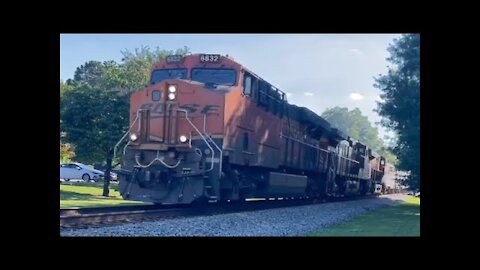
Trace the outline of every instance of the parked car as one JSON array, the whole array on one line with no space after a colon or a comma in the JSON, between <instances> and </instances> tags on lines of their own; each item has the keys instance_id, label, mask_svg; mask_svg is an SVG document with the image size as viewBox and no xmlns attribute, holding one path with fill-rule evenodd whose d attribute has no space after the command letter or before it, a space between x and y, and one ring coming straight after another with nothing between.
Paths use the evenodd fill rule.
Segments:
<instances>
[{"instance_id":1,"label":"parked car","mask_svg":"<svg viewBox=\"0 0 480 270\"><path fill-rule=\"evenodd\" d=\"M420 191L410 191L406 194L408 195L418 197L420 197Z\"/></svg>"},{"instance_id":2,"label":"parked car","mask_svg":"<svg viewBox=\"0 0 480 270\"><path fill-rule=\"evenodd\" d=\"M94 169L86 165L79 163L75 162L71 163L60 164L60 179L65 179L65 181L69 181L71 179L81 179L85 181L97 181L104 177L104 172L99 170ZM116 173L111 172L110 175L112 180L117 180L118 178Z\"/></svg>"}]
</instances>

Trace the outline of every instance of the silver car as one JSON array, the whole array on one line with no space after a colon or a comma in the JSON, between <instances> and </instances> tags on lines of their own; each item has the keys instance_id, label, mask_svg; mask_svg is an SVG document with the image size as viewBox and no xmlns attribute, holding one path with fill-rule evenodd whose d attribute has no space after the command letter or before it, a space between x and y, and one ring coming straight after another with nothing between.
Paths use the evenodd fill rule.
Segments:
<instances>
[{"instance_id":1,"label":"silver car","mask_svg":"<svg viewBox=\"0 0 480 270\"><path fill-rule=\"evenodd\" d=\"M68 181L71 179L81 179L85 181L97 181L104 177L104 172L99 170L94 169L86 165L79 163L75 162L71 163L60 164L60 179L65 179L63 180ZM110 175L112 180L118 179L118 177L115 173L111 172Z\"/></svg>"}]
</instances>

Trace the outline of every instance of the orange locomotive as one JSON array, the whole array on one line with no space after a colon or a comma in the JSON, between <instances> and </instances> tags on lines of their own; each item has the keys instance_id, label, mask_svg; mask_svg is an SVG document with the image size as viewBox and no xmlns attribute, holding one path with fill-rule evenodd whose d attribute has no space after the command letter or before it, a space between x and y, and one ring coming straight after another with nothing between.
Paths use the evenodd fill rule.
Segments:
<instances>
[{"instance_id":1,"label":"orange locomotive","mask_svg":"<svg viewBox=\"0 0 480 270\"><path fill-rule=\"evenodd\" d=\"M229 57L218 55L196 54L185 56L172 55L153 65L150 86L132 94L130 109L130 129L115 147L115 151L123 153L123 169L119 172L121 193L124 199L146 201L157 203L187 203L210 200L240 200L256 197L319 197L374 193L376 184L382 179L385 162L384 157L375 157L370 149L333 128L322 118L306 108L288 104L285 94ZM129 141L121 148L125 140Z\"/></svg>"}]
</instances>

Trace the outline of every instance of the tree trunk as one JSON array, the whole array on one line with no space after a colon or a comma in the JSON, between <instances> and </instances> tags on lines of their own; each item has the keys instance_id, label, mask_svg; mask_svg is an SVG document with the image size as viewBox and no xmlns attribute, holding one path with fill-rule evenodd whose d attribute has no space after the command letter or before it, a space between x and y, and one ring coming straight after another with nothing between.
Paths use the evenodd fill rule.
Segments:
<instances>
[{"instance_id":1,"label":"tree trunk","mask_svg":"<svg viewBox=\"0 0 480 270\"><path fill-rule=\"evenodd\" d=\"M109 190L110 178L111 180L110 174L112 166L113 150L112 148L108 153L107 158L107 163L105 172L104 177L103 195L104 197L108 197L109 195Z\"/></svg>"}]
</instances>

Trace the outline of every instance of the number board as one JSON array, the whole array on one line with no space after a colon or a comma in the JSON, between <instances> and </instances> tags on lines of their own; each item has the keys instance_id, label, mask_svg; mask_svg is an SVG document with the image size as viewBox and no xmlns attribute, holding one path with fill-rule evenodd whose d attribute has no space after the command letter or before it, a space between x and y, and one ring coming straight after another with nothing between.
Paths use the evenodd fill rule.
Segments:
<instances>
[{"instance_id":1,"label":"number board","mask_svg":"<svg viewBox=\"0 0 480 270\"><path fill-rule=\"evenodd\" d=\"M172 63L181 62L181 61L183 58L183 56L181 55L170 55L166 57L166 62L168 63Z\"/></svg>"},{"instance_id":2,"label":"number board","mask_svg":"<svg viewBox=\"0 0 480 270\"><path fill-rule=\"evenodd\" d=\"M203 62L210 62L215 63L220 62L220 55L216 54L203 54L201 55L200 56L200 61Z\"/></svg>"}]
</instances>

